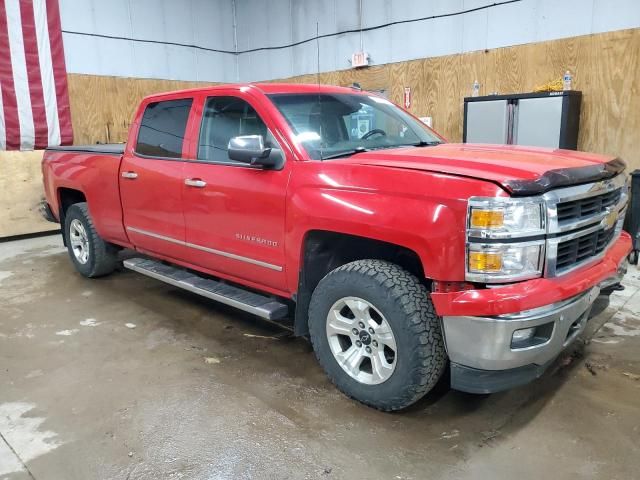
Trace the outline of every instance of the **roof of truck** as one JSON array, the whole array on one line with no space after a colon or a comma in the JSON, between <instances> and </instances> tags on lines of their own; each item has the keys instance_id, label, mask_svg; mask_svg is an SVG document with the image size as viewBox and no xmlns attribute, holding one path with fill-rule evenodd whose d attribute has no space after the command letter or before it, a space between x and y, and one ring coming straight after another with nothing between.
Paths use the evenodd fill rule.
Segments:
<instances>
[{"instance_id":1,"label":"roof of truck","mask_svg":"<svg viewBox=\"0 0 640 480\"><path fill-rule=\"evenodd\" d=\"M265 94L292 93L292 94L299 93L355 93L360 92L360 89L352 87L344 87L329 85L325 85L314 83L303 84L291 83L239 83L235 84L222 84L160 93L150 95L145 98L155 98L169 96L177 96L202 92L211 92L219 90L232 90L253 89L258 90Z\"/></svg>"}]
</instances>

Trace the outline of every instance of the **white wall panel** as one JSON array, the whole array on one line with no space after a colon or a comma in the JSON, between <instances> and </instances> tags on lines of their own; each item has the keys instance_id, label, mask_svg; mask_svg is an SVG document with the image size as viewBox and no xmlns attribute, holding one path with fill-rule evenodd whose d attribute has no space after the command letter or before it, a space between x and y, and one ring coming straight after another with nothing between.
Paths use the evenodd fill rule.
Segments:
<instances>
[{"instance_id":1,"label":"white wall panel","mask_svg":"<svg viewBox=\"0 0 640 480\"><path fill-rule=\"evenodd\" d=\"M640 1L636 0L594 0L592 29L592 33L598 33L620 29L637 28L640 24Z\"/></svg>"},{"instance_id":2,"label":"white wall panel","mask_svg":"<svg viewBox=\"0 0 640 480\"><path fill-rule=\"evenodd\" d=\"M370 55L371 63L380 64L388 63L392 61L394 48L393 41L394 36L391 28L385 29L363 32L364 48ZM362 24L364 28L392 22L394 9L393 2L386 0L369 0L364 3Z\"/></svg>"},{"instance_id":3,"label":"white wall panel","mask_svg":"<svg viewBox=\"0 0 640 480\"><path fill-rule=\"evenodd\" d=\"M229 83L237 81L237 67L235 57L231 55L205 51L196 51L197 78L191 78L188 80L193 80L217 82L225 82Z\"/></svg>"},{"instance_id":4,"label":"white wall panel","mask_svg":"<svg viewBox=\"0 0 640 480\"><path fill-rule=\"evenodd\" d=\"M197 45L207 48L235 51L235 37L240 51L268 46L279 46L316 37L316 23L321 35L359 28L361 0L235 0L237 30L234 35L233 0L60 0L63 29L91 33ZM362 42L374 65L507 46L621 29L640 27L640 0L523 0L516 3L498 6L461 15L403 24L362 33ZM210 52L186 47L64 34L68 72L189 80L232 81L266 80L316 72L318 68L317 44L314 40L295 47L236 55ZM362 25L366 28L395 21L446 14L491 5L497 0L362 0ZM357 32L320 39L320 72L350 68L351 54L360 49L361 35Z\"/></svg>"},{"instance_id":5,"label":"white wall panel","mask_svg":"<svg viewBox=\"0 0 640 480\"><path fill-rule=\"evenodd\" d=\"M234 43L232 4L229 0L60 0L61 17L63 30L120 37L186 44L233 51ZM189 47L104 38L63 33L67 71L74 73L185 80L236 81L236 56L204 51Z\"/></svg>"},{"instance_id":6,"label":"white wall panel","mask_svg":"<svg viewBox=\"0 0 640 480\"><path fill-rule=\"evenodd\" d=\"M191 26L194 34L195 44L203 47L234 51L233 15L233 10L231 0L191 0L193 17Z\"/></svg>"},{"instance_id":7,"label":"white wall panel","mask_svg":"<svg viewBox=\"0 0 640 480\"><path fill-rule=\"evenodd\" d=\"M133 42L124 40L115 40L109 43L103 42L98 39L93 39L96 46L96 59L99 63L97 74L103 75L124 76L130 76L132 66L136 64L135 57L135 52ZM75 37L85 46L87 42L86 37ZM85 62L84 57L80 61ZM65 40L65 49L66 47L66 38Z\"/></svg>"},{"instance_id":8,"label":"white wall panel","mask_svg":"<svg viewBox=\"0 0 640 480\"><path fill-rule=\"evenodd\" d=\"M640 0L524 0L520 2L472 12L462 15L403 24L363 33L364 48L370 54L373 65L521 44L620 29L640 27ZM236 0L239 6L262 4L267 9L277 8L284 16L288 7L291 11L290 27L285 27L286 18L282 18L282 28L291 28L293 42L315 36L318 21L321 34L359 27L359 0L270 0L264 3L257 0ZM494 0L362 0L363 10L362 21L364 28L394 21L452 13L493 4ZM308 45L271 52L262 62L256 59L248 62L243 54L239 55L240 80L266 79L312 73L316 70L315 51ZM321 42L321 71L350 68L347 59L360 47L360 35L356 33L334 37ZM281 44L281 39L274 43L274 34L250 16L238 15L239 48ZM272 70L265 63L292 64L290 75L280 75L288 69ZM242 32L250 30L251 41L243 43ZM325 53L328 47L335 52L333 64ZM271 71L271 76L264 76L267 70Z\"/></svg>"},{"instance_id":9,"label":"white wall panel","mask_svg":"<svg viewBox=\"0 0 640 480\"><path fill-rule=\"evenodd\" d=\"M70 35L63 35L63 39L65 52L65 60L67 72L99 74L98 72L101 71L100 59L98 53L100 43L100 39L89 37Z\"/></svg>"},{"instance_id":10,"label":"white wall panel","mask_svg":"<svg viewBox=\"0 0 640 480\"><path fill-rule=\"evenodd\" d=\"M92 21L94 21L96 33L126 37L131 35L131 24L129 14L129 0L111 0L107 2L83 2L91 7L92 15Z\"/></svg>"},{"instance_id":11,"label":"white wall panel","mask_svg":"<svg viewBox=\"0 0 640 480\"><path fill-rule=\"evenodd\" d=\"M350 61L353 53L360 50L360 38L359 34L351 35L343 35L326 39L321 42L321 53L328 53L330 48L333 53L333 60L334 70L341 70L352 67ZM324 71L323 68L326 63L322 62L320 71ZM365 43L365 50L368 50L367 44ZM320 58L324 58L322 54Z\"/></svg>"},{"instance_id":12,"label":"white wall panel","mask_svg":"<svg viewBox=\"0 0 640 480\"><path fill-rule=\"evenodd\" d=\"M536 24L538 1L530 0L525 0L518 3L509 4L493 8L487 10L488 16L486 48L490 49L519 44L530 43L536 41ZM472 46L470 51L479 49Z\"/></svg>"},{"instance_id":13,"label":"white wall panel","mask_svg":"<svg viewBox=\"0 0 640 480\"><path fill-rule=\"evenodd\" d=\"M487 48L488 10L485 9L468 13L462 16L462 52L478 50L483 50ZM463 10L471 10L486 5L485 0L463 0Z\"/></svg>"},{"instance_id":14,"label":"white wall panel","mask_svg":"<svg viewBox=\"0 0 640 480\"><path fill-rule=\"evenodd\" d=\"M61 19L62 29L78 31L85 31L85 29L97 34L97 26L94 20L94 6L91 1L79 0L60 0L59 4Z\"/></svg>"},{"instance_id":15,"label":"white wall panel","mask_svg":"<svg viewBox=\"0 0 640 480\"><path fill-rule=\"evenodd\" d=\"M593 6L593 0L565 0L561 1L553 0L539 0L537 8L537 26L536 39L563 38L588 34L592 32Z\"/></svg>"},{"instance_id":16,"label":"white wall panel","mask_svg":"<svg viewBox=\"0 0 640 480\"><path fill-rule=\"evenodd\" d=\"M422 33L417 36L416 43L422 46L423 50L428 51L427 57L446 55L453 53L458 53L462 51L462 44L463 38L461 34L463 30L463 16L454 16L437 19L426 23L426 28L422 28Z\"/></svg>"}]
</instances>

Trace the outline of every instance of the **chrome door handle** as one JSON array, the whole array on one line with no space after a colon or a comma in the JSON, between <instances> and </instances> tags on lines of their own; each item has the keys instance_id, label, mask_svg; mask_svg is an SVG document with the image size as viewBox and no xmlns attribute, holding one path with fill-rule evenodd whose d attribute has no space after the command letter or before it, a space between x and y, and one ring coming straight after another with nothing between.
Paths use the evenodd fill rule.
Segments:
<instances>
[{"instance_id":1,"label":"chrome door handle","mask_svg":"<svg viewBox=\"0 0 640 480\"><path fill-rule=\"evenodd\" d=\"M188 186L199 188L203 188L208 184L204 181L199 179L185 179L184 183Z\"/></svg>"},{"instance_id":2,"label":"chrome door handle","mask_svg":"<svg viewBox=\"0 0 640 480\"><path fill-rule=\"evenodd\" d=\"M136 179L138 176L139 175L135 172L131 171L124 171L126 172L122 172L121 175L123 178L132 179Z\"/></svg>"}]
</instances>

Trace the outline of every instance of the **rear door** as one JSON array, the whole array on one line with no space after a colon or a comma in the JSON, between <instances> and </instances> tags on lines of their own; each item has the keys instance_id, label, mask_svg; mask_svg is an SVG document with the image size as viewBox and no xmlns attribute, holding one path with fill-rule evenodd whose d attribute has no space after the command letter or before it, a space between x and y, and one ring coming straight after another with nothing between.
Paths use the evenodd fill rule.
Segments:
<instances>
[{"instance_id":1,"label":"rear door","mask_svg":"<svg viewBox=\"0 0 640 480\"><path fill-rule=\"evenodd\" d=\"M130 241L140 250L158 254L177 259L183 259L185 250L185 227L182 209L183 165L182 152L186 148L185 133L193 98L181 98L149 103L145 106L136 138L130 138L120 169L120 188L125 228Z\"/></svg>"},{"instance_id":2,"label":"rear door","mask_svg":"<svg viewBox=\"0 0 640 480\"><path fill-rule=\"evenodd\" d=\"M286 190L292 161L291 153L281 149L285 141L276 139L267 112L261 109L261 104L248 95L236 90L220 91L211 96L198 98L194 111L195 118L202 118L200 125L194 125L192 160L185 163L183 193L183 198L187 245L190 249L190 262L227 278L242 280L246 283L286 292L284 235ZM279 170L257 168L229 159L227 149L230 138L241 135L262 135L267 146L281 150L285 160L283 168Z\"/></svg>"}]
</instances>

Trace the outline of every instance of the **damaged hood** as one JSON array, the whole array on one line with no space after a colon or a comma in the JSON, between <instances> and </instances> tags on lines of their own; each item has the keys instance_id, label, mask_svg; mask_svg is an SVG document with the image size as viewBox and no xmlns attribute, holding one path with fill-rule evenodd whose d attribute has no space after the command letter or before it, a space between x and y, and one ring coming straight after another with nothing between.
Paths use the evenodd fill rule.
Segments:
<instances>
[{"instance_id":1,"label":"damaged hood","mask_svg":"<svg viewBox=\"0 0 640 480\"><path fill-rule=\"evenodd\" d=\"M443 144L430 147L410 147L381 150L360 153L338 161L345 163L428 171L476 178L497 183L514 195L536 195L554 188L596 181L612 177L623 171L626 166L623 161L614 157L567 150L556 150L533 147L475 144Z\"/></svg>"}]
</instances>

